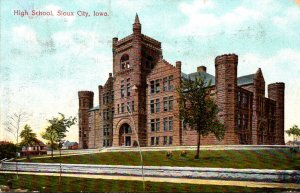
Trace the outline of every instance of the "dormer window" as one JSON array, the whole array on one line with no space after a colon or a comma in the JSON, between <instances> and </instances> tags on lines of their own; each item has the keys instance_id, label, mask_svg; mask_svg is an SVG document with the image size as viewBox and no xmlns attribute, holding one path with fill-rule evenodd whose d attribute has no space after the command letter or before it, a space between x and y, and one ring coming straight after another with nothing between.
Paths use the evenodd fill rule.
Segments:
<instances>
[{"instance_id":1,"label":"dormer window","mask_svg":"<svg viewBox=\"0 0 300 193\"><path fill-rule=\"evenodd\" d=\"M121 69L125 69L130 68L129 57L129 55L128 54L124 54L121 58L121 59L120 63Z\"/></svg>"}]
</instances>

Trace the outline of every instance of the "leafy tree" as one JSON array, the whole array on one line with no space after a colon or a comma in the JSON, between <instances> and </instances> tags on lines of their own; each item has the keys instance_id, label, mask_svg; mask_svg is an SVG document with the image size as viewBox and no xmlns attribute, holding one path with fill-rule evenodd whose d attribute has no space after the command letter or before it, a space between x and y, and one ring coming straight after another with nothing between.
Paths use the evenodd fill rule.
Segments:
<instances>
[{"instance_id":1,"label":"leafy tree","mask_svg":"<svg viewBox=\"0 0 300 193\"><path fill-rule=\"evenodd\" d=\"M56 132L53 128L53 127L50 126L44 129L47 130L41 134L42 138L48 141L49 146L50 145L51 151L51 155L53 158L53 151L55 148L56 150L58 146L56 142L59 140L58 137L57 133Z\"/></svg>"},{"instance_id":2,"label":"leafy tree","mask_svg":"<svg viewBox=\"0 0 300 193\"><path fill-rule=\"evenodd\" d=\"M300 135L300 130L298 126L297 125L293 125L293 127L292 127L288 130L285 132L289 135L287 136L291 136L292 134L293 138L293 143L295 146L295 143L298 137L299 139Z\"/></svg>"},{"instance_id":3,"label":"leafy tree","mask_svg":"<svg viewBox=\"0 0 300 193\"><path fill-rule=\"evenodd\" d=\"M55 117L48 121L50 125L46 128L46 132L41 136L45 139L51 144L52 152L52 158L53 156L53 149L55 146L59 146L59 152L62 146L63 140L66 136L66 132L68 132L68 128L69 128L76 123L76 117L72 117L66 118L64 114L60 113L59 112L60 117Z\"/></svg>"},{"instance_id":4,"label":"leafy tree","mask_svg":"<svg viewBox=\"0 0 300 193\"><path fill-rule=\"evenodd\" d=\"M15 156L15 152L16 152L18 148L17 145L13 144L14 143L4 141L0 141L0 160L5 159L3 158L11 159L9 158L14 158Z\"/></svg>"},{"instance_id":5,"label":"leafy tree","mask_svg":"<svg viewBox=\"0 0 300 193\"><path fill-rule=\"evenodd\" d=\"M214 101L210 96L211 86L211 81L208 82L204 80L204 78L200 76L195 77L195 80L187 79L183 79L179 88L176 89L179 94L179 118L186 124L191 128L196 130L198 135L197 138L197 151L194 159L199 159L200 141L202 137L206 136L211 133L215 135L218 140L224 139L225 130L224 125L217 120L218 108Z\"/></svg>"},{"instance_id":6,"label":"leafy tree","mask_svg":"<svg viewBox=\"0 0 300 193\"><path fill-rule=\"evenodd\" d=\"M27 153L25 154L27 154L27 158L29 158L28 152L28 148L32 143L36 141L36 134L34 133L33 132L31 128L27 123L24 127L25 128L21 131L20 136L22 139L21 144L25 146L26 148Z\"/></svg>"}]
</instances>

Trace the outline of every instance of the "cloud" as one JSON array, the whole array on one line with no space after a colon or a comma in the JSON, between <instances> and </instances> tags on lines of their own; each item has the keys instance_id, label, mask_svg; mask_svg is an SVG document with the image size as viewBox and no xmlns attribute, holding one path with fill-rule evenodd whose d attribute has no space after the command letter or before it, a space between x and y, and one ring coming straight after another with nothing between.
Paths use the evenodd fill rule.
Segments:
<instances>
[{"instance_id":1,"label":"cloud","mask_svg":"<svg viewBox=\"0 0 300 193\"><path fill-rule=\"evenodd\" d=\"M250 26L255 24L259 22L266 21L271 13L272 14L271 10L275 11L278 9L278 5L272 1L264 1L254 2L250 5L245 4L241 4L235 7L228 10L222 8L222 5L215 3L215 1L196 1L196 0L191 3L183 3L179 5L179 11L183 13L188 19L187 24L182 26L180 30L179 28L178 34L183 36L192 35L209 36L225 32L229 33L237 31L246 26Z\"/></svg>"}]
</instances>

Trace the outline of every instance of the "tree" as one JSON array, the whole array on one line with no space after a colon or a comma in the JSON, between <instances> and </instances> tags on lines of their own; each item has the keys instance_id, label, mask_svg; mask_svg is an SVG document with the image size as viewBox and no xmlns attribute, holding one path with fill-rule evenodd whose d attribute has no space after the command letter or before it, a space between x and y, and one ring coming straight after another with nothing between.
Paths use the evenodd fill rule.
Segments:
<instances>
[{"instance_id":1,"label":"tree","mask_svg":"<svg viewBox=\"0 0 300 193\"><path fill-rule=\"evenodd\" d=\"M53 128L53 127L50 126L44 129L47 130L41 134L42 138L48 141L49 146L50 144L51 150L51 157L53 157L53 150L57 148L58 146L56 142L58 141L58 136L56 132Z\"/></svg>"},{"instance_id":2,"label":"tree","mask_svg":"<svg viewBox=\"0 0 300 193\"><path fill-rule=\"evenodd\" d=\"M27 153L26 153L27 155L28 160L29 158L28 149L29 145L30 145L34 142L36 141L36 134L34 133L33 132L31 128L27 123L24 127L25 128L21 131L20 136L22 139L21 144L23 144L26 148Z\"/></svg>"},{"instance_id":3,"label":"tree","mask_svg":"<svg viewBox=\"0 0 300 193\"><path fill-rule=\"evenodd\" d=\"M293 138L293 143L295 146L295 143L298 137L300 137L300 130L298 126L297 125L293 125L293 127L289 128L290 129L285 132L289 135L287 136L291 136L292 134Z\"/></svg>"},{"instance_id":4,"label":"tree","mask_svg":"<svg viewBox=\"0 0 300 193\"><path fill-rule=\"evenodd\" d=\"M176 89L179 94L179 118L192 129L195 129L197 132L197 151L194 159L199 159L200 144L201 136L204 137L211 133L215 135L218 140L224 139L225 130L224 125L217 120L218 108L214 101L210 96L211 86L211 81L206 82L203 77L199 76L194 78L196 80L187 79L183 79L179 88Z\"/></svg>"},{"instance_id":5,"label":"tree","mask_svg":"<svg viewBox=\"0 0 300 193\"><path fill-rule=\"evenodd\" d=\"M15 158L15 152L16 152L18 147L14 144L10 142L4 141L0 141L0 160L4 159L5 158L9 159L11 158Z\"/></svg>"},{"instance_id":6,"label":"tree","mask_svg":"<svg viewBox=\"0 0 300 193\"><path fill-rule=\"evenodd\" d=\"M48 121L50 125L46 129L47 141L50 138L59 145L59 147L60 149L63 142L62 140L66 137L66 132L68 132L68 128L69 128L76 123L76 117L72 117L66 118L64 114L60 113L59 112L60 117L55 117Z\"/></svg>"},{"instance_id":7,"label":"tree","mask_svg":"<svg viewBox=\"0 0 300 193\"><path fill-rule=\"evenodd\" d=\"M26 122L28 118L27 113L20 111L18 112L8 116L8 118L6 122L5 123L5 130L10 133L15 137L15 140L18 145L19 141L19 135L20 127L21 129L23 123Z\"/></svg>"},{"instance_id":8,"label":"tree","mask_svg":"<svg viewBox=\"0 0 300 193\"><path fill-rule=\"evenodd\" d=\"M50 124L50 126L46 128L46 132L47 132L47 128L51 134L54 139L55 137L55 141L57 145L58 144L60 159L61 157L61 149L63 142L63 140L66 136L66 132L68 132L68 128L69 128L76 123L76 117L72 117L66 118L64 114L60 113L59 112L60 117L55 117L48 121ZM59 182L61 188L61 175L62 171L61 162L60 163L60 171ZM53 157L53 153L52 151L52 155Z\"/></svg>"}]
</instances>

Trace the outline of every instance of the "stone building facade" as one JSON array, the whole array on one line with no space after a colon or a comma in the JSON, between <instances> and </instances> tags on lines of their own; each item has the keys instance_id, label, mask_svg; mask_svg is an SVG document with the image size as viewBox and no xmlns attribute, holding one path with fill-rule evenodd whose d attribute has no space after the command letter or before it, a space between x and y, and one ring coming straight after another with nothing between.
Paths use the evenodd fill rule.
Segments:
<instances>
[{"instance_id":1,"label":"stone building facade","mask_svg":"<svg viewBox=\"0 0 300 193\"><path fill-rule=\"evenodd\" d=\"M181 71L181 62L178 61L173 65L164 60L160 42L141 33L142 27L136 15L132 34L122 39L112 38L113 70L104 86L99 85L99 106L94 106L94 93L89 91L79 91L79 148L99 148L113 146L135 146L139 144L143 146L188 145L195 145L197 140L197 132L182 124L178 117L179 112L178 95L175 89L181 84L182 79L194 79L198 76L204 77L206 81L211 81L212 88L210 96L214 98L220 110L219 119L224 123L226 130L225 138L219 142L214 136L210 135L201 139L201 144L284 144L284 83L274 83L268 85L268 99L265 95L265 83L261 68L256 73L237 77L238 56L234 54L227 54L215 57L215 77L207 72L205 66L199 66L194 73L186 74Z\"/></svg>"}]
</instances>

